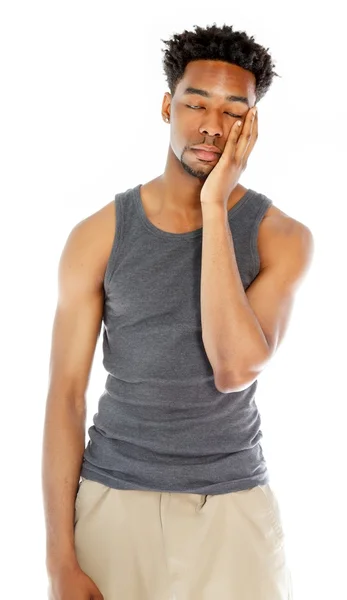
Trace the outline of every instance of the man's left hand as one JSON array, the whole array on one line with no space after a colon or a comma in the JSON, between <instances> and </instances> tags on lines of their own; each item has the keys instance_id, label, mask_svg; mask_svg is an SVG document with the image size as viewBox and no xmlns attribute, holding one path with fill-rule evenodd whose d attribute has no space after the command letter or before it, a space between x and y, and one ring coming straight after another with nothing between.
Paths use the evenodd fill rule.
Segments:
<instances>
[{"instance_id":1,"label":"man's left hand","mask_svg":"<svg viewBox=\"0 0 347 600\"><path fill-rule=\"evenodd\" d=\"M237 121L232 126L223 152L218 162L211 172L208 176L200 192L200 202L206 204L220 204L226 207L231 193L238 183L240 177L247 166L247 162L250 154L256 142L258 135L258 118L257 111L253 106L248 112L242 128Z\"/></svg>"}]
</instances>

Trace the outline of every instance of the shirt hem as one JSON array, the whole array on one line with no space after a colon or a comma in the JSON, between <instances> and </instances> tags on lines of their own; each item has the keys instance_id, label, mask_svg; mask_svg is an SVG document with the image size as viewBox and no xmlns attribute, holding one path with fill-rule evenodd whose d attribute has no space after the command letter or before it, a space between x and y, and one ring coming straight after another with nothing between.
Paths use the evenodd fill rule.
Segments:
<instances>
[{"instance_id":1,"label":"shirt hem","mask_svg":"<svg viewBox=\"0 0 347 600\"><path fill-rule=\"evenodd\" d=\"M88 480L94 481L106 486L114 489L146 491L154 491L163 493L167 492L176 493L191 493L207 495L216 495L245 490L261 485L265 485L270 483L270 478L267 470L260 475L237 480L201 486L183 486L172 484L163 484L160 488L143 483L143 484L132 483L104 474L102 474L84 465L81 471L81 477Z\"/></svg>"}]
</instances>

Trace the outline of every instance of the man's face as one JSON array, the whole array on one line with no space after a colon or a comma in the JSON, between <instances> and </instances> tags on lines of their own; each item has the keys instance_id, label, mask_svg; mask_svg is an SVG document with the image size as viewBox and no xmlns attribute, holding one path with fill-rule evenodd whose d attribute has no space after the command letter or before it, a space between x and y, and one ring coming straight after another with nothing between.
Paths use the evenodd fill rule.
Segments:
<instances>
[{"instance_id":1,"label":"man's face","mask_svg":"<svg viewBox=\"0 0 347 600\"><path fill-rule=\"evenodd\" d=\"M202 181L205 180L220 158L220 154L216 154L212 160L207 161L198 157L192 146L201 145L215 146L219 151L223 152L230 130L235 121L239 119L243 122L249 109L255 104L256 96L255 91L256 81L254 76L251 72L234 65L221 61L200 60L191 62L187 65L183 78L178 84L173 98L167 93L164 98L163 107L166 111L169 105L171 132L170 142L172 150L186 172ZM225 98L232 95L235 99ZM197 91L203 91L204 95ZM210 97L206 96L206 91Z\"/></svg>"}]
</instances>

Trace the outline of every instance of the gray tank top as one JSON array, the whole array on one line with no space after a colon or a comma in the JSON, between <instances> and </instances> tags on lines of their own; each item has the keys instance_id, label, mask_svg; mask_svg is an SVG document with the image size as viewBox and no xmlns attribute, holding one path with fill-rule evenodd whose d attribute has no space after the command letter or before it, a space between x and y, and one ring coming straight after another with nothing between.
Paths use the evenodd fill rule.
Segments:
<instances>
[{"instance_id":1,"label":"gray tank top","mask_svg":"<svg viewBox=\"0 0 347 600\"><path fill-rule=\"evenodd\" d=\"M255 400L258 380L241 392L222 393L215 388L213 371L203 346L200 307L200 292L202 241L202 228L184 233L169 233L158 228L147 218L141 199L139 185L115 196L116 231L104 278L105 299L103 321L103 364L107 372L105 388L99 400L98 410L88 431L89 440L84 452L81 476L116 489L207 494L220 494L247 489L268 483L269 476L261 445L261 419ZM249 189L228 213L238 267L245 291L258 274L260 265L257 244L259 225L272 201L265 196Z\"/></svg>"}]
</instances>

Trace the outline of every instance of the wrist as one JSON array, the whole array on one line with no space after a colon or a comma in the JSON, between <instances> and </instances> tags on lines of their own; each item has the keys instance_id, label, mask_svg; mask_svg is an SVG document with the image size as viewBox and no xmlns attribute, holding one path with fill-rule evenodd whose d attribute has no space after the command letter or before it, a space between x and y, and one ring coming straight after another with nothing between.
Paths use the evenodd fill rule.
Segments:
<instances>
[{"instance_id":1,"label":"wrist","mask_svg":"<svg viewBox=\"0 0 347 600\"><path fill-rule=\"evenodd\" d=\"M227 207L222 203L205 203L201 202L201 207L203 219L208 220L212 219L213 220L225 220L228 214Z\"/></svg>"},{"instance_id":2,"label":"wrist","mask_svg":"<svg viewBox=\"0 0 347 600\"><path fill-rule=\"evenodd\" d=\"M46 556L46 569L49 576L53 576L61 572L73 569L80 566L79 565L75 551L68 554L65 554L59 557L55 556Z\"/></svg>"}]
</instances>

